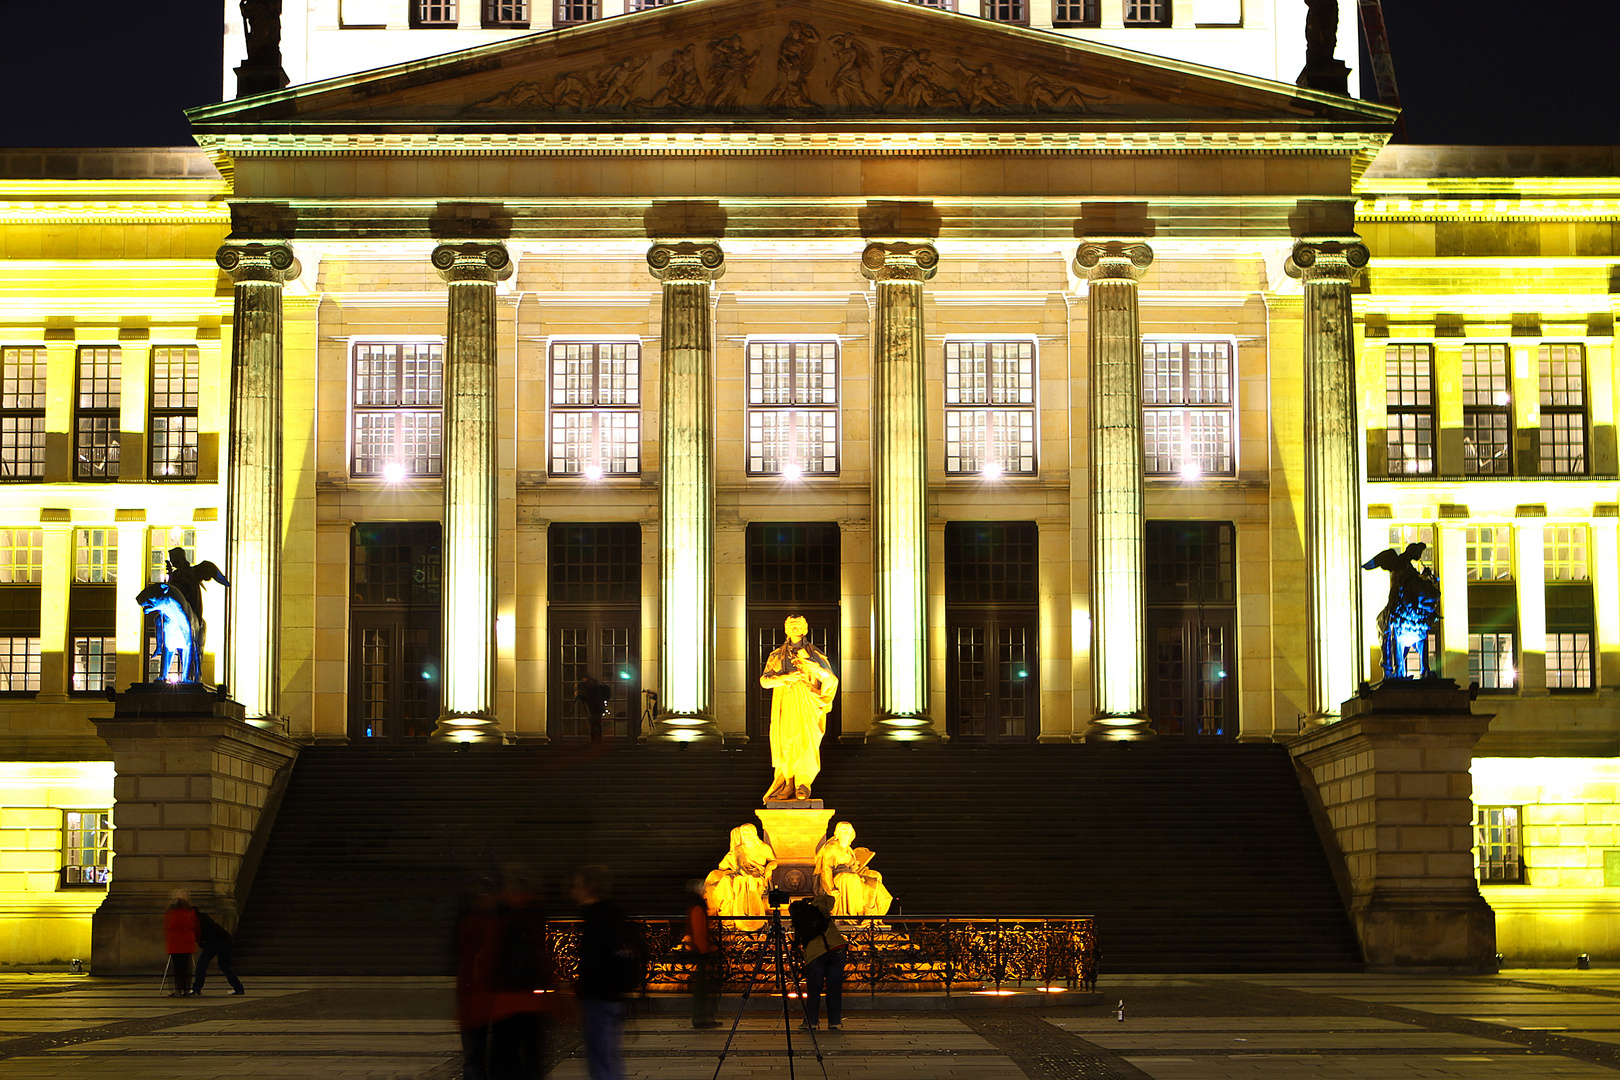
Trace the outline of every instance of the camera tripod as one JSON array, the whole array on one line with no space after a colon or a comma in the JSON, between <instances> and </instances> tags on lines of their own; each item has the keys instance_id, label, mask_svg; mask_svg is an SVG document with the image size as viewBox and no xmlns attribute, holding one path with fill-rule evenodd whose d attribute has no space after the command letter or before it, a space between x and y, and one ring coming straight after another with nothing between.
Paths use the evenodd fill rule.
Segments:
<instances>
[{"instance_id":1,"label":"camera tripod","mask_svg":"<svg viewBox=\"0 0 1620 1080\"><path fill-rule=\"evenodd\" d=\"M792 1034L793 1027L787 976L786 945L780 910L774 906L770 915L770 939L774 954L777 991L782 1001L784 1032L790 1080L795 1080ZM754 989L761 979L762 957L755 965L748 985L744 991L725 1044L720 1053L714 1077L718 1078ZM825 1063L814 1028L808 1028L810 1039L824 1079L828 1078ZM796 976L793 982L794 992L802 995L803 991Z\"/></svg>"}]
</instances>

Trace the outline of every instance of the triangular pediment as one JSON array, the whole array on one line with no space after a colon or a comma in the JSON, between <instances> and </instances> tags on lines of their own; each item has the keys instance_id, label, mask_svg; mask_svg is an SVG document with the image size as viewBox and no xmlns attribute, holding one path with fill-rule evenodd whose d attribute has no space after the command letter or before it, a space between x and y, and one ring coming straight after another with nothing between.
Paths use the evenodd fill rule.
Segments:
<instances>
[{"instance_id":1,"label":"triangular pediment","mask_svg":"<svg viewBox=\"0 0 1620 1080\"><path fill-rule=\"evenodd\" d=\"M290 124L328 130L346 128L516 129L619 120L671 122L778 119L839 121L980 119L1208 123L1273 123L1377 128L1389 124L1392 112L1363 102L893 0L689 0L683 3L190 111L199 134Z\"/></svg>"}]
</instances>

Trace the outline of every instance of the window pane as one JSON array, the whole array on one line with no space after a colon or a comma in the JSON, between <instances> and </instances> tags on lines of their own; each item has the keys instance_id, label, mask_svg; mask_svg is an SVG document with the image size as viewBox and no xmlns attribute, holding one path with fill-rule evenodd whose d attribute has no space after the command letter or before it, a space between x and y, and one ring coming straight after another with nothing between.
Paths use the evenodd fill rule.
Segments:
<instances>
[{"instance_id":1,"label":"window pane","mask_svg":"<svg viewBox=\"0 0 1620 1080\"><path fill-rule=\"evenodd\" d=\"M76 529L75 560L75 581L79 583L100 584L111 584L117 581L117 549L118 534L116 529Z\"/></svg>"},{"instance_id":2,"label":"window pane","mask_svg":"<svg viewBox=\"0 0 1620 1080\"><path fill-rule=\"evenodd\" d=\"M1469 677L1471 682L1477 682L1481 689L1494 690L1512 689L1516 682L1514 635L1507 633L1469 634Z\"/></svg>"},{"instance_id":3,"label":"window pane","mask_svg":"<svg viewBox=\"0 0 1620 1080\"><path fill-rule=\"evenodd\" d=\"M1548 689L1590 689L1592 685L1592 635L1588 633L1549 633L1546 637L1546 663L1547 685Z\"/></svg>"},{"instance_id":4,"label":"window pane","mask_svg":"<svg viewBox=\"0 0 1620 1080\"><path fill-rule=\"evenodd\" d=\"M419 26L456 26L458 19L458 0L414 0L416 7L416 21Z\"/></svg>"},{"instance_id":5,"label":"window pane","mask_svg":"<svg viewBox=\"0 0 1620 1080\"><path fill-rule=\"evenodd\" d=\"M1190 479L1204 474L1231 475L1236 471L1233 449L1233 349L1228 341L1198 341L1176 342L1143 342L1143 419L1145 470L1148 475L1180 475Z\"/></svg>"},{"instance_id":6,"label":"window pane","mask_svg":"<svg viewBox=\"0 0 1620 1080\"><path fill-rule=\"evenodd\" d=\"M1519 882L1523 876L1522 850L1520 836L1520 808L1479 806L1476 810L1475 821L1476 838L1475 847L1480 882Z\"/></svg>"},{"instance_id":7,"label":"window pane","mask_svg":"<svg viewBox=\"0 0 1620 1080\"><path fill-rule=\"evenodd\" d=\"M1169 25L1171 20L1170 0L1125 0L1125 8L1124 19L1125 25Z\"/></svg>"},{"instance_id":8,"label":"window pane","mask_svg":"<svg viewBox=\"0 0 1620 1080\"><path fill-rule=\"evenodd\" d=\"M116 647L115 638L108 636L74 637L72 641L72 688L76 691L100 691L113 687L116 682Z\"/></svg>"},{"instance_id":9,"label":"window pane","mask_svg":"<svg viewBox=\"0 0 1620 1080\"><path fill-rule=\"evenodd\" d=\"M1509 580L1513 577L1512 560L1511 528L1507 526L1478 526L1465 529L1467 577L1469 581L1486 581Z\"/></svg>"},{"instance_id":10,"label":"window pane","mask_svg":"<svg viewBox=\"0 0 1620 1080\"><path fill-rule=\"evenodd\" d=\"M1587 472L1585 457L1585 420L1583 412L1558 413L1547 411L1545 406L1539 418L1538 463L1539 472L1544 475L1583 475Z\"/></svg>"},{"instance_id":11,"label":"window pane","mask_svg":"<svg viewBox=\"0 0 1620 1080\"><path fill-rule=\"evenodd\" d=\"M0 532L0 584L40 584L42 580L43 552L43 533L42 529L16 528L2 528Z\"/></svg>"},{"instance_id":12,"label":"window pane","mask_svg":"<svg viewBox=\"0 0 1620 1080\"><path fill-rule=\"evenodd\" d=\"M36 636L0 637L0 691L13 692L40 691L40 639Z\"/></svg>"},{"instance_id":13,"label":"window pane","mask_svg":"<svg viewBox=\"0 0 1620 1080\"><path fill-rule=\"evenodd\" d=\"M1545 577L1546 581L1589 581L1587 527L1579 525L1546 526L1543 530Z\"/></svg>"},{"instance_id":14,"label":"window pane","mask_svg":"<svg viewBox=\"0 0 1620 1080\"><path fill-rule=\"evenodd\" d=\"M444 383L444 347L440 343L357 343L354 348L351 474L364 477L389 475L442 476L442 414Z\"/></svg>"}]
</instances>

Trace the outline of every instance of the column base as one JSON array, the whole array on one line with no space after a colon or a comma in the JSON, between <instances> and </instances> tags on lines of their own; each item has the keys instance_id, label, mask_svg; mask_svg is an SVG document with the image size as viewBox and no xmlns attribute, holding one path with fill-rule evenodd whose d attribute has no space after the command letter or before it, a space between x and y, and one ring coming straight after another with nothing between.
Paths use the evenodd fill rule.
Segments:
<instances>
[{"instance_id":1,"label":"column base","mask_svg":"<svg viewBox=\"0 0 1620 1080\"><path fill-rule=\"evenodd\" d=\"M662 713L656 719L644 740L651 746L670 749L685 749L691 747L709 749L720 749L724 744L724 737L716 722L710 717L694 714L689 715Z\"/></svg>"},{"instance_id":2,"label":"column base","mask_svg":"<svg viewBox=\"0 0 1620 1080\"><path fill-rule=\"evenodd\" d=\"M469 744L500 745L505 743L506 737L494 716L470 714L447 714L442 716L430 738L430 742L442 744Z\"/></svg>"},{"instance_id":3,"label":"column base","mask_svg":"<svg viewBox=\"0 0 1620 1080\"><path fill-rule=\"evenodd\" d=\"M1081 736L1081 741L1086 743L1137 742L1154 741L1158 737L1149 719L1142 716L1099 715L1092 718Z\"/></svg>"},{"instance_id":4,"label":"column base","mask_svg":"<svg viewBox=\"0 0 1620 1080\"><path fill-rule=\"evenodd\" d=\"M864 740L869 744L914 745L940 745L946 740L935 727L932 720L925 714L877 716Z\"/></svg>"}]
</instances>

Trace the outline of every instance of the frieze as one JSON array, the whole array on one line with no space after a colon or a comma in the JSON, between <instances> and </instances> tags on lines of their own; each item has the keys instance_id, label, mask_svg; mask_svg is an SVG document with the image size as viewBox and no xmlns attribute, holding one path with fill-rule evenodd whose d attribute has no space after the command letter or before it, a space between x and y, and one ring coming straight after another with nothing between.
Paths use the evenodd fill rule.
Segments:
<instances>
[{"instance_id":1,"label":"frieze","mask_svg":"<svg viewBox=\"0 0 1620 1080\"><path fill-rule=\"evenodd\" d=\"M656 116L702 114L771 113L793 115L923 115L944 114L1013 115L1056 114L1091 115L1119 113L1119 103L1049 73L1004 73L983 59L910 44L888 44L851 32L826 35L813 23L793 19L784 31L744 31L520 82L461 109L462 117L511 113ZM759 62L762 56L775 57L769 68Z\"/></svg>"}]
</instances>

